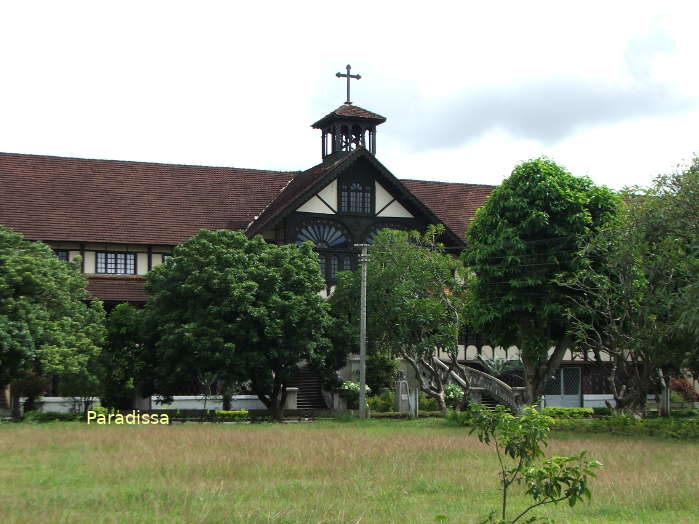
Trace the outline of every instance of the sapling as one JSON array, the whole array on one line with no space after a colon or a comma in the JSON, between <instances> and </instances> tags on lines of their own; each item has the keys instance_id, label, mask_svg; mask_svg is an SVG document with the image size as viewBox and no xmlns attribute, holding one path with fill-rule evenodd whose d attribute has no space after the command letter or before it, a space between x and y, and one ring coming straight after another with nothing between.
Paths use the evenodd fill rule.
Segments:
<instances>
[{"instance_id":1,"label":"sapling","mask_svg":"<svg viewBox=\"0 0 699 524\"><path fill-rule=\"evenodd\" d=\"M502 498L500 511L493 511L482 523L513 524L517 522L534 522L538 518L531 516L526 520L521 520L533 509L543 505L565 501L572 507L584 497L591 498L587 479L595 476L593 470L601 466L600 462L587 459L585 450L572 457L555 456L550 458L544 458L543 446L547 445L553 420L533 407L525 408L521 416L514 416L503 406L497 406L493 412L479 404L470 403L467 412L471 433L475 433L481 442L494 445L499 463ZM508 518L508 489L515 483L525 485L525 491L533 500L525 509Z\"/></svg>"}]
</instances>

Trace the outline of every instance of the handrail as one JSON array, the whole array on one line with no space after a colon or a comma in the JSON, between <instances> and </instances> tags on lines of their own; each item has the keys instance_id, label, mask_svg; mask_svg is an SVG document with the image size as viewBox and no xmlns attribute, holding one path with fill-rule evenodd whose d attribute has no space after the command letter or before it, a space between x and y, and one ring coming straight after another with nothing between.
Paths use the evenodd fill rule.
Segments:
<instances>
[{"instance_id":1,"label":"handrail","mask_svg":"<svg viewBox=\"0 0 699 524\"><path fill-rule=\"evenodd\" d=\"M514 411L519 412L521 408L520 396L519 393L523 388L513 388L504 382L491 375L467 366L464 366L459 369L465 373L469 383L468 385L453 369L450 373L451 376L458 384L467 389L472 387L481 388L485 390L494 398ZM448 366L440 358L435 358L434 360L441 369L448 369Z\"/></svg>"}]
</instances>

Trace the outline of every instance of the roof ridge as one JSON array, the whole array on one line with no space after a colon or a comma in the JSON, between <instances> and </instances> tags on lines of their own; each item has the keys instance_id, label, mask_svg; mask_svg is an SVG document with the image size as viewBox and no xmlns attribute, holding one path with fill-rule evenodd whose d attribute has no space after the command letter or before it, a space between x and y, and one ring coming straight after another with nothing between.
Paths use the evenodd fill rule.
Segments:
<instances>
[{"instance_id":1,"label":"roof ridge","mask_svg":"<svg viewBox=\"0 0 699 524\"><path fill-rule=\"evenodd\" d=\"M260 173L299 174L303 172L302 170L290 170L286 171L265 169L227 166L215 166L199 164L192 164L172 163L148 161L111 159L103 158L91 158L67 156L38 154L32 153L16 153L0 151L0 155L27 157L65 160L92 161L143 165L181 167L216 169L244 171L258 172Z\"/></svg>"},{"instance_id":2,"label":"roof ridge","mask_svg":"<svg viewBox=\"0 0 699 524\"><path fill-rule=\"evenodd\" d=\"M398 180L405 181L425 182L432 183L445 184L458 185L469 186L490 187L494 188L499 186L498 185L492 184L468 183L460 182L452 182L432 180L428 180L408 178L402 178Z\"/></svg>"}]
</instances>

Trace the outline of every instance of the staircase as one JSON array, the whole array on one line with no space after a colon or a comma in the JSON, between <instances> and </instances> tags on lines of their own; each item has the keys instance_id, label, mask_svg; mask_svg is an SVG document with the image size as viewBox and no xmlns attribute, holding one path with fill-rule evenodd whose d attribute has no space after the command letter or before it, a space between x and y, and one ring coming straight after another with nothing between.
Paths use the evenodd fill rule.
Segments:
<instances>
[{"instance_id":1,"label":"staircase","mask_svg":"<svg viewBox=\"0 0 699 524\"><path fill-rule=\"evenodd\" d=\"M482 391L480 397L480 403L488 409L493 411L497 405L502 404L499 402L485 391Z\"/></svg>"},{"instance_id":2,"label":"staircase","mask_svg":"<svg viewBox=\"0 0 699 524\"><path fill-rule=\"evenodd\" d=\"M462 369L468 381L468 384L459 376L455 372L451 372L452 379L463 387L481 391L481 402L486 405L491 402L493 409L495 404L503 404L515 413L521 411L523 388L510 386L504 382L488 374L465 365ZM437 366L447 370L447 365L439 359L435 357L434 361Z\"/></svg>"},{"instance_id":3,"label":"staircase","mask_svg":"<svg viewBox=\"0 0 699 524\"><path fill-rule=\"evenodd\" d=\"M304 367L297 370L289 385L298 388L297 401L297 409L325 410L327 407L321 392L321 379L315 372L308 368Z\"/></svg>"}]
</instances>

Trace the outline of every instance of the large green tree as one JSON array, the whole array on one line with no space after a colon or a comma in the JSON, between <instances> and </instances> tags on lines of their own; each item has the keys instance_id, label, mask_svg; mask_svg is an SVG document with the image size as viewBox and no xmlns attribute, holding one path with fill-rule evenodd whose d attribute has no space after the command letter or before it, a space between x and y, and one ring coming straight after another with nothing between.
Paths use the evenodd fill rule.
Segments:
<instances>
[{"instance_id":1,"label":"large green tree","mask_svg":"<svg viewBox=\"0 0 699 524\"><path fill-rule=\"evenodd\" d=\"M48 246L40 242L27 241L19 234L0 225L0 387L27 374L36 376L53 375L73 378L86 374L88 368L99 354L104 335L104 311L100 302L88 302L89 296L86 290L86 280L75 264L59 260Z\"/></svg>"},{"instance_id":2,"label":"large green tree","mask_svg":"<svg viewBox=\"0 0 699 524\"><path fill-rule=\"evenodd\" d=\"M688 169L671 175L658 177L650 188L632 188L625 192L627 205L621 220L612 227L593 235L588 246L581 253L587 262L579 271L564 281L575 292L576 307L569 311L579 343L612 363L610 382L618 410L637 412L644 410L647 395L657 389L659 382L669 382L670 377L680 375L684 369L692 369L696 375L699 350L699 302L696 290L699 285L699 164L696 160Z\"/></svg>"},{"instance_id":3,"label":"large green tree","mask_svg":"<svg viewBox=\"0 0 699 524\"><path fill-rule=\"evenodd\" d=\"M369 361L372 355L400 357L411 366L418 380L420 389L427 395L437 399L442 409L446 411L445 387L451 380L451 371L463 375L458 357L458 337L463 327L463 284L457 276L461 265L458 259L446 253L436 240L441 232L441 228L430 228L425 235L387 229L380 231L370 249L367 277L367 332ZM356 351L358 339L360 271L338 274L338 284L331 300L334 317L342 320L345 330L340 330L348 351ZM448 363L446 367L440 366L436 360L441 357Z\"/></svg>"},{"instance_id":4,"label":"large green tree","mask_svg":"<svg viewBox=\"0 0 699 524\"><path fill-rule=\"evenodd\" d=\"M463 261L473 274L469 284L468 314L470 323L494 344L505 346L515 345L519 348L524 370L528 402L535 402L542 393L546 381L557 369L566 351L572 347L573 339L567 314L574 291L558 282L559 277L576 272L583 261L579 253L589 234L604 227L616 216L621 201L610 189L595 186L589 178L574 176L549 159L539 158L519 164L504 182L494 190L474 219L467 233L467 247L463 254Z\"/></svg>"},{"instance_id":5,"label":"large green tree","mask_svg":"<svg viewBox=\"0 0 699 524\"><path fill-rule=\"evenodd\" d=\"M133 408L134 400L139 391L138 378L147 371L144 367L144 351L145 333L143 311L129 304L124 303L116 306L107 317L106 326L107 335L105 344L99 360L101 373L101 402L103 406L124 410Z\"/></svg>"},{"instance_id":6,"label":"large green tree","mask_svg":"<svg viewBox=\"0 0 699 524\"><path fill-rule=\"evenodd\" d=\"M181 384L196 382L210 393L218 386L249 380L250 387L277 419L282 416L288 382L299 362L321 360L330 350L326 334L330 321L328 306L319 294L324 286L315 252L310 244L281 246L268 243L260 236L250 239L240 232L203 230L176 248L172 257L149 273L146 289L150 296L146 309L147 323L152 331L154 351L150 356L150 370L155 378L154 389L157 394L172 395Z\"/></svg>"}]
</instances>

